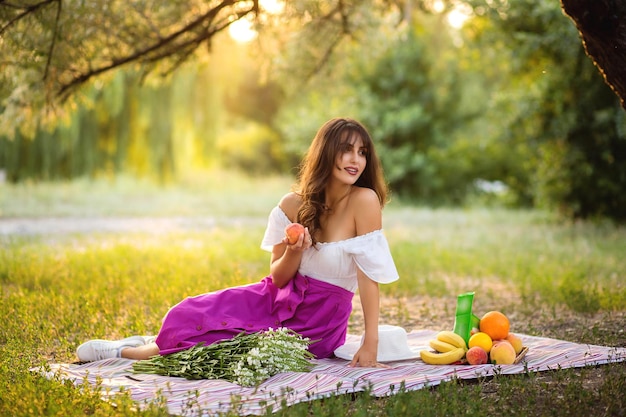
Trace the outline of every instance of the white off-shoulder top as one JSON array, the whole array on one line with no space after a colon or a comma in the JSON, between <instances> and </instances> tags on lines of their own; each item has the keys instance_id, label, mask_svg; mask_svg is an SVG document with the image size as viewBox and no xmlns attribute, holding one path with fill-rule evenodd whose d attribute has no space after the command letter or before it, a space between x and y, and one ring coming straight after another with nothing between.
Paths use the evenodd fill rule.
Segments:
<instances>
[{"instance_id":1,"label":"white off-shoulder top","mask_svg":"<svg viewBox=\"0 0 626 417\"><path fill-rule=\"evenodd\" d=\"M319 242L304 252L299 269L300 274L336 285L354 293L358 289L357 274L357 267L369 278L379 283L390 283L395 281L399 278L397 270L391 254L387 240L382 229L362 235L337 242ZM273 246L280 243L285 235L284 229L291 222L281 208L276 205L270 213L266 230L261 245L262 250L271 251Z\"/></svg>"}]
</instances>

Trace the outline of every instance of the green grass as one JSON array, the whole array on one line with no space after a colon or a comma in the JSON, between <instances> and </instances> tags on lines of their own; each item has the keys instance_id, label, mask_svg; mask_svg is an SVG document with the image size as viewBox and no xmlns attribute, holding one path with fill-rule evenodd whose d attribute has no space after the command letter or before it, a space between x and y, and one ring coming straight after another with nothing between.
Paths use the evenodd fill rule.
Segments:
<instances>
[{"instance_id":1,"label":"green grass","mask_svg":"<svg viewBox=\"0 0 626 417\"><path fill-rule=\"evenodd\" d=\"M164 312L183 297L260 279L267 274L269 256L259 249L265 215L292 183L288 178L273 179L266 184L224 174L221 178L200 176L181 185L162 187L131 180L0 186L2 222L12 217L79 216L213 216L222 218L244 216L259 218L259 222L245 225L219 225L209 230L169 233L93 233L86 235L32 236L7 236L0 238L0 395L0 415L117 416L135 415L158 416L167 414L158 404L139 413L128 396L123 394L112 404L101 401L96 388L84 386L79 389L60 381L43 379L27 370L46 363L74 361L75 346L92 337L112 338L157 332ZM431 209L407 207L394 201L385 211L385 228L401 277L400 282L382 287L386 299L396 299L393 309L383 312L384 319L409 327L423 323L450 325L457 293L476 291L475 309L479 311L496 308L509 314L515 331L556 337L583 343L625 346L624 321L626 306L626 229L603 224L569 223L543 212L496 209ZM625 408L626 366L622 364L510 376L500 375L487 380L449 382L433 388L377 399L365 394L339 396L290 407L275 415L294 416L518 415L523 416L622 415ZM412 304L422 299L433 300L424 311ZM351 329L358 329L361 323L352 318ZM226 415L238 415L236 407Z\"/></svg>"},{"instance_id":2,"label":"green grass","mask_svg":"<svg viewBox=\"0 0 626 417\"><path fill-rule=\"evenodd\" d=\"M402 280L396 287L403 292L441 295L474 290L473 281L479 288L483 283L494 281L505 285L522 297L529 299L539 297L550 303L564 303L576 311L592 313L601 310L609 311L624 308L626 297L626 229L586 223L571 224L544 213L528 211L512 211L491 209L457 210L435 210L392 207L386 214L386 225Z\"/></svg>"},{"instance_id":3,"label":"green grass","mask_svg":"<svg viewBox=\"0 0 626 417\"><path fill-rule=\"evenodd\" d=\"M69 182L51 183L34 183L30 182L14 185L0 183L0 218L25 217L34 218L54 216L67 217L103 216L108 217L122 216L135 217L170 216L189 216L193 217L208 216L263 216L292 185L294 179L285 177L277 177L265 178L261 181L251 181L242 175L230 172L217 171L195 173L184 178L175 184L167 184L160 186L149 180L138 180L130 177L100 178L94 180L84 179Z\"/></svg>"}]
</instances>

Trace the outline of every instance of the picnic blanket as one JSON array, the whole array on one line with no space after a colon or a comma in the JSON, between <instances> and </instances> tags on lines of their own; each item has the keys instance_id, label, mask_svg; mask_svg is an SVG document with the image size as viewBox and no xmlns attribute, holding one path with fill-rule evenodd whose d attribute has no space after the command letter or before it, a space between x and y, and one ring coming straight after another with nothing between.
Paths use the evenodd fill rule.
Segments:
<instances>
[{"instance_id":1,"label":"picnic blanket","mask_svg":"<svg viewBox=\"0 0 626 417\"><path fill-rule=\"evenodd\" d=\"M269 407L274 413L282 407L329 396L366 391L377 397L389 396L399 392L402 387L406 392L434 386L452 379L473 379L505 374L516 374L604 364L626 361L626 348L620 348L574 343L560 340L521 334L521 338L528 351L523 360L517 365L427 365L419 359L389 363L390 368L352 368L347 366L348 362L339 358L315 360L312 370L306 373L284 373L273 376L257 387L244 387L222 380L198 380L131 373L133 360L123 359L110 359L84 364L51 364L48 369L38 368L33 369L46 377L72 381L76 385L88 384L100 387L103 398L111 398L123 389L141 406L160 398L165 400L170 415L213 415L235 409L242 415L266 415ZM437 330L419 330L408 333L409 345L429 349L428 341L436 336ZM360 336L348 335L347 343L360 340Z\"/></svg>"}]
</instances>

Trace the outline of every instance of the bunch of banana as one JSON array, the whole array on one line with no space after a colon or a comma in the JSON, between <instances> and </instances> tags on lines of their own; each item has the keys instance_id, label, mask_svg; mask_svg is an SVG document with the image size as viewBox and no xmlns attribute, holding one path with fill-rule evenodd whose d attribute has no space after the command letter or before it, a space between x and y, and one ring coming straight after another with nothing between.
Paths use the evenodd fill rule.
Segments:
<instances>
[{"instance_id":1,"label":"bunch of banana","mask_svg":"<svg viewBox=\"0 0 626 417\"><path fill-rule=\"evenodd\" d=\"M446 365L451 364L460 360L464 357L467 350L467 346L464 339L459 335L451 331L442 331L438 333L436 338L429 341L430 347L437 352L433 352L428 350L420 350L420 358L426 363L436 365Z\"/></svg>"}]
</instances>

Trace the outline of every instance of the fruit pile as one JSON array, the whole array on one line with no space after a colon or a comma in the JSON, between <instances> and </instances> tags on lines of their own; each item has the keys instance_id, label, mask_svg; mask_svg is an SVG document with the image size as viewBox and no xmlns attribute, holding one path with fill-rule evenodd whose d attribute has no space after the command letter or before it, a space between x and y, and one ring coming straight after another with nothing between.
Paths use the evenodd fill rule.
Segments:
<instances>
[{"instance_id":1,"label":"fruit pile","mask_svg":"<svg viewBox=\"0 0 626 417\"><path fill-rule=\"evenodd\" d=\"M464 339L459 335L451 331L442 331L437 334L436 339L432 339L429 343L431 348L435 350L435 352L427 350L420 350L420 358L426 363L436 365L448 365L462 360L466 355L468 349Z\"/></svg>"},{"instance_id":2,"label":"fruit pile","mask_svg":"<svg viewBox=\"0 0 626 417\"><path fill-rule=\"evenodd\" d=\"M479 322L479 328L473 330L467 344L461 336L451 331L442 331L438 333L436 339L430 340L430 347L435 351L424 350L420 351L420 357L425 363L438 365L449 364L464 361L472 365L477 365L491 363L501 365L514 364L524 349L522 341L517 335L510 333L510 322L504 314L498 311L491 311L483 315Z\"/></svg>"}]
</instances>

